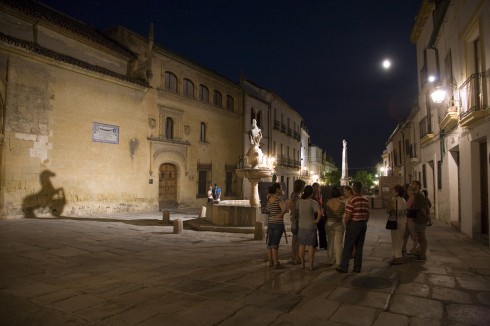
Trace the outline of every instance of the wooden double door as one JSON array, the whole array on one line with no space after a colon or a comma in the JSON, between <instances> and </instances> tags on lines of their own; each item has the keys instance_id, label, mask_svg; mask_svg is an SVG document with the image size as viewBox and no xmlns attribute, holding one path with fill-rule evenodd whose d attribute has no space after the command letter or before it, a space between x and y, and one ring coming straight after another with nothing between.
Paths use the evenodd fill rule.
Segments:
<instances>
[{"instance_id":1,"label":"wooden double door","mask_svg":"<svg viewBox=\"0 0 490 326\"><path fill-rule=\"evenodd\" d=\"M175 165L167 163L160 165L159 172L159 209L162 210L165 208L177 207L177 169Z\"/></svg>"}]
</instances>

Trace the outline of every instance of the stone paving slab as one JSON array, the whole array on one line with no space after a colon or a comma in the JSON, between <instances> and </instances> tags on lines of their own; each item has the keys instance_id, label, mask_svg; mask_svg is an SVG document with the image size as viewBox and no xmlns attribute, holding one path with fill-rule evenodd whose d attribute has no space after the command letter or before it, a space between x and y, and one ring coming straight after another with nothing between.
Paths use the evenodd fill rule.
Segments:
<instances>
[{"instance_id":1,"label":"stone paving slab","mask_svg":"<svg viewBox=\"0 0 490 326\"><path fill-rule=\"evenodd\" d=\"M427 230L429 249L427 262L416 262L404 257L402 265L392 266L388 264L392 254L390 235L384 228L386 215L382 210L373 210L368 226L362 273L338 274L333 267L328 267L326 251L316 251L314 271L303 270L289 262L289 246L283 239L279 252L284 269L276 270L268 267L264 240L256 242L251 234L184 230L182 234L172 234L172 226L160 224L162 212L138 214L128 213L101 217L0 220L0 325L242 325L310 325L490 325L490 249L475 242L456 230L437 221ZM183 217L192 222L191 214L182 213Z\"/></svg>"}]
</instances>

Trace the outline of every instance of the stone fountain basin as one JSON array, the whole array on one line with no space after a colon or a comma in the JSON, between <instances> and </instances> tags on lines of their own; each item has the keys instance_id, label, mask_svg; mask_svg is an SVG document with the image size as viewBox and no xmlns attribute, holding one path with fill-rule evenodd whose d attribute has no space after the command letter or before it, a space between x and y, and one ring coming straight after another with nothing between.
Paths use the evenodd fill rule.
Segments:
<instances>
[{"instance_id":1,"label":"stone fountain basin","mask_svg":"<svg viewBox=\"0 0 490 326\"><path fill-rule=\"evenodd\" d=\"M224 226L253 227L255 226L256 221L263 221L263 219L260 207L251 207L249 200L225 200L227 201L222 201L218 204L208 203L206 209L206 221L210 222L215 225Z\"/></svg>"},{"instance_id":2,"label":"stone fountain basin","mask_svg":"<svg viewBox=\"0 0 490 326\"><path fill-rule=\"evenodd\" d=\"M251 179L257 179L270 177L272 175L272 171L270 168L266 167L260 168L260 167L256 169L247 168L249 169L236 169L236 172L237 176L244 178Z\"/></svg>"}]
</instances>

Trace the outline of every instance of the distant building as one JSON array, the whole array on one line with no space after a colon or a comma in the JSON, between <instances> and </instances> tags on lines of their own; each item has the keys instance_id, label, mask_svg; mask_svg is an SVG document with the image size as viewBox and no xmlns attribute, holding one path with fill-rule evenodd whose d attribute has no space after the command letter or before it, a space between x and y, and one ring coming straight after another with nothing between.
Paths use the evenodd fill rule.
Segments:
<instances>
[{"instance_id":1,"label":"distant building","mask_svg":"<svg viewBox=\"0 0 490 326\"><path fill-rule=\"evenodd\" d=\"M316 183L314 182L323 183L322 178L325 171L324 166L325 168L326 157L325 150L318 146L310 143L309 148L309 174L310 172L309 179L309 184Z\"/></svg>"},{"instance_id":2,"label":"distant building","mask_svg":"<svg viewBox=\"0 0 490 326\"><path fill-rule=\"evenodd\" d=\"M275 168L275 174L273 177L276 181L284 183L287 188L283 190L289 195L292 190L294 180L301 177L302 141L301 136L304 123L299 113L290 106L276 94L244 78L242 78L241 83L245 96L244 119L244 131L245 151L247 150L249 141L246 133L250 128L252 119L256 119L258 125L261 129L263 135L261 147L265 157L270 160ZM244 191L245 197L248 192L249 186L248 181L244 181Z\"/></svg>"}]
</instances>

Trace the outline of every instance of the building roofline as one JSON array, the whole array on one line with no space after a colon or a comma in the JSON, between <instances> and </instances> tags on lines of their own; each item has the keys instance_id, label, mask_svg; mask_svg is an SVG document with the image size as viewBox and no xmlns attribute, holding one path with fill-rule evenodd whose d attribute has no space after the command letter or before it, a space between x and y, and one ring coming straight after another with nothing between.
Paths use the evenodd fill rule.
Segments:
<instances>
[{"instance_id":1,"label":"building roofline","mask_svg":"<svg viewBox=\"0 0 490 326\"><path fill-rule=\"evenodd\" d=\"M47 26L54 25L65 31L78 36L88 41L99 45L113 52L128 58L135 58L134 53L106 36L103 32L86 24L85 23L35 0L0 0L0 6L2 6L12 13L22 14L31 18L35 24L43 23Z\"/></svg>"},{"instance_id":2,"label":"building roofline","mask_svg":"<svg viewBox=\"0 0 490 326\"><path fill-rule=\"evenodd\" d=\"M82 69L118 79L126 82L146 88L150 87L146 82L123 75L102 67L90 64L86 62L64 54L54 51L38 45L38 44L9 36L0 32L0 41L13 47L22 49L43 57L54 59L61 62L76 66Z\"/></svg>"},{"instance_id":3,"label":"building roofline","mask_svg":"<svg viewBox=\"0 0 490 326\"><path fill-rule=\"evenodd\" d=\"M427 21L431 15L433 10L435 9L435 0L423 0L421 6L417 15L415 19L415 23L410 36L410 41L414 44L416 44L425 26Z\"/></svg>"}]
</instances>

